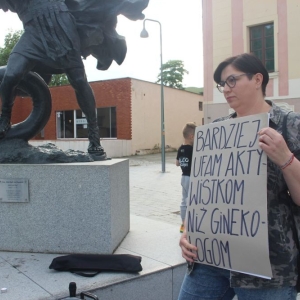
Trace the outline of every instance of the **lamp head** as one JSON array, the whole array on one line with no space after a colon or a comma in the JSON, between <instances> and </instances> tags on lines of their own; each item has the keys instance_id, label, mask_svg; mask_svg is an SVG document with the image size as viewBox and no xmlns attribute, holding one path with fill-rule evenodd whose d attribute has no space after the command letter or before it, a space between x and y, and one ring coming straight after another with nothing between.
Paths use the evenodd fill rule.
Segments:
<instances>
[{"instance_id":1,"label":"lamp head","mask_svg":"<svg viewBox=\"0 0 300 300\"><path fill-rule=\"evenodd\" d=\"M148 38L149 36L149 35L146 29L144 28L146 27L144 27L140 34L140 37L143 38Z\"/></svg>"}]
</instances>

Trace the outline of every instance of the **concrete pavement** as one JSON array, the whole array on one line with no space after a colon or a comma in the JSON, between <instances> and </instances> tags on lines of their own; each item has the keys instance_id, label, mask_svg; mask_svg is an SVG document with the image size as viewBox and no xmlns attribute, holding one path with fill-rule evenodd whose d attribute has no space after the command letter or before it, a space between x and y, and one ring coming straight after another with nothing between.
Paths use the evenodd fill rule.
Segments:
<instances>
[{"instance_id":1,"label":"concrete pavement","mask_svg":"<svg viewBox=\"0 0 300 300\"><path fill-rule=\"evenodd\" d=\"M130 169L130 213L133 215L140 216L176 225L180 227L181 221L180 214L181 190L181 186L180 182L181 178L181 169L175 165L176 153L174 152L166 152L165 160L166 162L165 173L162 173L161 156L160 154L155 154L143 156L135 156L129 157Z\"/></svg>"}]
</instances>

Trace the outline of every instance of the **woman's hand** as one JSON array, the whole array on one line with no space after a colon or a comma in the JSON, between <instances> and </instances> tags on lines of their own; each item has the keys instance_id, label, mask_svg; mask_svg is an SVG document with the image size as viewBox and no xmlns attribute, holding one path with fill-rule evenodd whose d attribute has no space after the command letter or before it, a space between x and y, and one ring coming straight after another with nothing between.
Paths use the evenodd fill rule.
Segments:
<instances>
[{"instance_id":1,"label":"woman's hand","mask_svg":"<svg viewBox=\"0 0 300 300\"><path fill-rule=\"evenodd\" d=\"M194 262L194 261L197 257L196 253L194 253L197 251L197 247L189 243L187 239L187 234L185 229L180 239L179 246L181 247L182 251L182 257L186 259L186 260L190 262ZM193 250L194 252L192 252Z\"/></svg>"},{"instance_id":2,"label":"woman's hand","mask_svg":"<svg viewBox=\"0 0 300 300\"><path fill-rule=\"evenodd\" d=\"M293 158L292 154L287 145L282 135L277 132L271 128L263 128L258 132L259 138L259 145L261 148L274 163L281 167L283 175L289 191L292 198L295 203L300 207L300 163L297 158Z\"/></svg>"},{"instance_id":3,"label":"woman's hand","mask_svg":"<svg viewBox=\"0 0 300 300\"><path fill-rule=\"evenodd\" d=\"M265 127L267 128L263 128L258 132L259 138L259 145L261 148L274 163L280 167L284 165L290 158L292 154L287 145L282 135L280 134L275 130L269 127Z\"/></svg>"}]
</instances>

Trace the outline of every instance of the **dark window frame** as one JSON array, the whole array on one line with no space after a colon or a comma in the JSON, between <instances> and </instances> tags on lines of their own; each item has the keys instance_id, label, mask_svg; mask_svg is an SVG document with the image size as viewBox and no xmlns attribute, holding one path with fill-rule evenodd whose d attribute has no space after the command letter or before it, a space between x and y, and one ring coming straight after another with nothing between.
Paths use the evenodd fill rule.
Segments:
<instances>
[{"instance_id":1,"label":"dark window frame","mask_svg":"<svg viewBox=\"0 0 300 300\"><path fill-rule=\"evenodd\" d=\"M56 124L57 128L57 139L65 139L69 138L73 139L88 138L88 131L86 125L86 121L85 117L80 110L64 110L56 112L57 120ZM96 108L97 114L97 120L99 128L100 138L110 138L114 139L117 138L117 127L116 122L117 114L116 107L112 106L113 107L106 107ZM67 113L68 115L72 114L71 127L67 129L68 121L66 117ZM68 129L72 131L68 134L66 134ZM82 124L76 121L78 120L82 120ZM101 111L105 113L101 115ZM101 120L101 117L105 119Z\"/></svg>"},{"instance_id":2,"label":"dark window frame","mask_svg":"<svg viewBox=\"0 0 300 300\"><path fill-rule=\"evenodd\" d=\"M275 23L271 22L270 23L260 24L262 25L253 26L249 27L250 48L250 52L257 56L259 58L260 58L264 65L268 71L270 73L275 71L275 49L274 44L275 46L274 39L274 24ZM266 58L266 51L273 49L273 58L271 59ZM259 49L253 49L253 45L255 41L260 41L261 43L261 48ZM271 37L273 38L273 42L272 46L267 46L267 38L269 38ZM272 25L272 34L266 35L267 27L268 26ZM255 30L259 30L261 34L261 36L257 38L253 37L254 33ZM272 66L271 68L270 66L270 62Z\"/></svg>"},{"instance_id":3,"label":"dark window frame","mask_svg":"<svg viewBox=\"0 0 300 300\"><path fill-rule=\"evenodd\" d=\"M99 128L99 133L101 138L117 138L117 126L116 122L117 116L117 109L114 105L110 107L105 107L97 108L97 120ZM109 113L105 116L109 119L105 121L100 118L101 116L100 111L107 112Z\"/></svg>"},{"instance_id":4,"label":"dark window frame","mask_svg":"<svg viewBox=\"0 0 300 300\"><path fill-rule=\"evenodd\" d=\"M201 101L200 100L198 104L199 110L199 111L203 111L203 102Z\"/></svg>"}]
</instances>

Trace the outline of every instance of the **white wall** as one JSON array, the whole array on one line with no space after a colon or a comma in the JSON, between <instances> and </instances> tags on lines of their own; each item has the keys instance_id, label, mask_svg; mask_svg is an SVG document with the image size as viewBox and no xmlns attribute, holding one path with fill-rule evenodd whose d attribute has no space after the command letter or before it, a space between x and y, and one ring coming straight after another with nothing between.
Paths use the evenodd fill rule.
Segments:
<instances>
[{"instance_id":1,"label":"white wall","mask_svg":"<svg viewBox=\"0 0 300 300\"><path fill-rule=\"evenodd\" d=\"M148 149L152 149L157 145L161 146L161 85L148 82L132 79L132 148L131 150L134 155L138 150ZM178 148L183 142L182 129L187 122L196 122L197 125L202 125L203 111L199 111L199 102L203 102L203 96L193 93L180 90L174 88L164 87L164 110L165 132L165 145L174 148Z\"/></svg>"}]
</instances>

